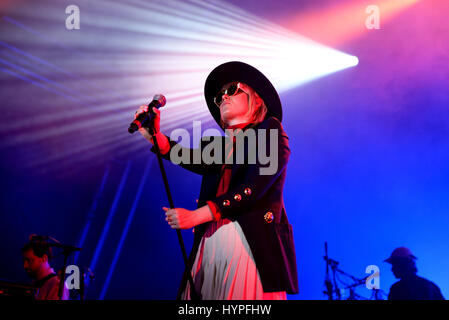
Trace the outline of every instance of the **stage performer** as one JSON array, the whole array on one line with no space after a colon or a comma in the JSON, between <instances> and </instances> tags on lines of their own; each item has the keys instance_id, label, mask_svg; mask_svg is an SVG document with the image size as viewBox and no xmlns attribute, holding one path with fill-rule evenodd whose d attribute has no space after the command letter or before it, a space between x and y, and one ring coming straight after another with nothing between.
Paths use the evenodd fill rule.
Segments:
<instances>
[{"instance_id":1,"label":"stage performer","mask_svg":"<svg viewBox=\"0 0 449 320\"><path fill-rule=\"evenodd\" d=\"M194 227L194 242L189 260L196 290L204 300L237 299L241 300L272 299L286 300L286 293L293 294L298 292L296 261L292 229L287 218L283 200L283 190L290 151L287 136L282 126L282 107L278 94L269 80L257 69L243 62L233 61L218 66L207 77L204 90L206 102L212 116L228 136L215 138L225 140L221 163L204 164L204 159L195 164L193 160L196 150L183 148L160 132L160 111L154 108L156 134L152 137L144 127L138 130L151 144L155 136L164 159L170 159L170 151L176 146L176 150L188 151L191 162L179 165L203 177L197 210L180 208L170 209L164 207L168 224L174 229L188 229ZM272 145L277 146L275 150L276 163L274 172L262 174L267 162L250 162L250 155L260 154L260 148L266 154L270 153ZM177 298L190 299L190 286L186 279L189 270L185 270ZM236 141L247 141L243 145L244 163L235 160L239 146ZM238 139L239 134L245 134L253 129L258 139ZM201 139L200 150L204 149L213 139ZM141 106L135 116L148 110L148 106ZM273 130L277 132L275 142L269 132ZM267 133L261 138L262 131Z\"/></svg>"},{"instance_id":2,"label":"stage performer","mask_svg":"<svg viewBox=\"0 0 449 320\"><path fill-rule=\"evenodd\" d=\"M393 273L396 278L400 280L392 285L388 296L388 300L445 300L439 287L434 283L417 275L417 269L415 261L417 258L412 254L411 250L405 247L399 247L392 252L389 258L383 261L391 264Z\"/></svg>"},{"instance_id":3,"label":"stage performer","mask_svg":"<svg viewBox=\"0 0 449 320\"><path fill-rule=\"evenodd\" d=\"M35 297L36 300L59 300L59 289L60 279L55 272L49 263L52 259L52 250L49 244L43 240L33 240L32 235L29 242L22 247L23 267L25 271L33 280L33 284L37 289ZM67 286L64 283L62 298L61 300L69 300L69 294Z\"/></svg>"}]
</instances>

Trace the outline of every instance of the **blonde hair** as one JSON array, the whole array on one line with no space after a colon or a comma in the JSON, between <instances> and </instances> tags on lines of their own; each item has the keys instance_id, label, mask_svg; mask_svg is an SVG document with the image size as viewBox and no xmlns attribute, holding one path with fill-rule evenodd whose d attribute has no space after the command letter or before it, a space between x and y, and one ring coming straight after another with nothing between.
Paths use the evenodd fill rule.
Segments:
<instances>
[{"instance_id":1,"label":"blonde hair","mask_svg":"<svg viewBox=\"0 0 449 320\"><path fill-rule=\"evenodd\" d=\"M248 110L247 114L249 118L249 122L254 124L258 124L264 120L268 110L266 105L262 98L258 95L256 91L246 84L242 83L245 87L245 92L248 96ZM220 125L223 129L226 126L222 118L220 120ZM261 103L257 106L257 99L260 99Z\"/></svg>"},{"instance_id":2,"label":"blonde hair","mask_svg":"<svg viewBox=\"0 0 449 320\"><path fill-rule=\"evenodd\" d=\"M261 97L254 90L248 86L250 92L248 102L249 110L247 111L251 114L250 121L251 123L257 124L263 121L264 120L268 110L265 103ZM262 102L257 106L256 102L258 98Z\"/></svg>"}]
</instances>

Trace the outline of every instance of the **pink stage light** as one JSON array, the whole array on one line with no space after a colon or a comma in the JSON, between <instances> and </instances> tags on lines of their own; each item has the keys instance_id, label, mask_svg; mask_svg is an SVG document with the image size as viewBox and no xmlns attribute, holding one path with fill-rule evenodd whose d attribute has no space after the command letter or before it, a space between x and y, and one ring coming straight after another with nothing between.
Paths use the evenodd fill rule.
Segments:
<instances>
[{"instance_id":1,"label":"pink stage light","mask_svg":"<svg viewBox=\"0 0 449 320\"><path fill-rule=\"evenodd\" d=\"M319 9L307 12L303 12L289 17L284 17L282 25L316 41L331 46L337 46L354 39L366 33L369 29L367 29L365 23L370 13L366 11L368 6L374 5L379 9L380 25L381 30L383 25L408 8L420 0L396 0L364 1L356 0L351 2L339 3L324 9Z\"/></svg>"}]
</instances>

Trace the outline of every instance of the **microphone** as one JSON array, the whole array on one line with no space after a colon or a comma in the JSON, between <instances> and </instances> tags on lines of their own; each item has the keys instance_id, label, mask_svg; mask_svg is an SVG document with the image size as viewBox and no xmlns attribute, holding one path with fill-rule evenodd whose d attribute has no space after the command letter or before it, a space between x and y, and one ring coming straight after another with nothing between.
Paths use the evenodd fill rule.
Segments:
<instances>
[{"instance_id":1,"label":"microphone","mask_svg":"<svg viewBox=\"0 0 449 320\"><path fill-rule=\"evenodd\" d=\"M36 242L41 242L45 243L45 246L50 247L55 247L70 251L80 251L83 249L74 246L63 244L62 244L57 240L50 236L42 235L31 234L29 237L29 241ZM48 240L53 241L53 243L49 242L46 241Z\"/></svg>"},{"instance_id":2,"label":"microphone","mask_svg":"<svg viewBox=\"0 0 449 320\"><path fill-rule=\"evenodd\" d=\"M29 237L29 241L43 241L48 240L51 238L48 236L39 235L35 234L31 234Z\"/></svg>"},{"instance_id":3,"label":"microphone","mask_svg":"<svg viewBox=\"0 0 449 320\"><path fill-rule=\"evenodd\" d=\"M128 133L132 134L142 127L147 125L155 114L152 109L154 107L158 109L162 107L166 104L166 98L161 94L157 94L153 97L153 101L148 104L148 112L144 112L140 114L139 115L130 125L128 129Z\"/></svg>"}]
</instances>

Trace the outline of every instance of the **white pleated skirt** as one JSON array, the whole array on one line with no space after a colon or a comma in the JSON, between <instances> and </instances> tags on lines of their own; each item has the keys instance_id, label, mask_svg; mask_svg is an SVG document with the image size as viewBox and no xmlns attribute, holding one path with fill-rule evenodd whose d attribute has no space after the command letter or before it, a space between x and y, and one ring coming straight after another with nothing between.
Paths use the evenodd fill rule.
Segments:
<instances>
[{"instance_id":1,"label":"white pleated skirt","mask_svg":"<svg viewBox=\"0 0 449 320\"><path fill-rule=\"evenodd\" d=\"M210 223L201 241L192 270L192 276L194 280L196 291L201 293L202 300L286 300L286 292L264 292L258 271L248 243L238 222L233 222L227 219L220 219L219 221ZM182 296L183 300L190 300L190 285L188 282L186 288Z\"/></svg>"}]
</instances>

